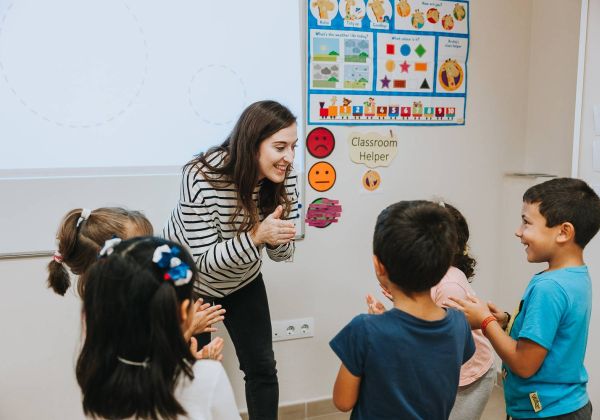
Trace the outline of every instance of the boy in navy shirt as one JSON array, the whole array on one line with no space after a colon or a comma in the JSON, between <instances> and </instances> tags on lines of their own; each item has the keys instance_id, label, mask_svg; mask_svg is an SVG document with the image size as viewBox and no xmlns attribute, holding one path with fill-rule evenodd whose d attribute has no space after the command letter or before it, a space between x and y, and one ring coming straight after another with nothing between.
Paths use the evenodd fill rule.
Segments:
<instances>
[{"instance_id":1,"label":"boy in navy shirt","mask_svg":"<svg viewBox=\"0 0 600 420\"><path fill-rule=\"evenodd\" d=\"M487 305L474 298L466 300L454 299L457 307L465 312L473 328L481 328L503 361L504 389L507 413L515 419L545 418L550 419L591 419L591 406L586 388L588 377L584 364L591 309L591 281L583 259L583 249L600 228L600 198L584 181L570 178L557 178L532 187L523 195L522 223L515 235L524 243L528 262L548 263L548 269L534 276L526 289L518 311L512 316L499 310L491 303Z\"/></svg>"},{"instance_id":2,"label":"boy in navy shirt","mask_svg":"<svg viewBox=\"0 0 600 420\"><path fill-rule=\"evenodd\" d=\"M422 419L430 420L447 419L455 400L461 365L473 355L475 348L469 326L464 316L456 310L439 308L431 299L430 288L438 283L449 269L456 247L456 232L449 213L437 204L425 201L404 201L390 206L381 212L376 223L373 242L375 274L383 287L392 293L394 308L380 315L358 315L329 343L342 362L334 387L333 400L337 408L343 411L353 410L350 419Z\"/></svg>"}]
</instances>

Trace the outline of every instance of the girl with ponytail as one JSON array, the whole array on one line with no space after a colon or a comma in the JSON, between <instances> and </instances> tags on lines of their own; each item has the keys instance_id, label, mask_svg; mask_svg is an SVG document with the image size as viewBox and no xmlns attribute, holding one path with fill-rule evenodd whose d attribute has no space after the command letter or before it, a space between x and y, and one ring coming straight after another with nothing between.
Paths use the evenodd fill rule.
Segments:
<instances>
[{"instance_id":1,"label":"girl with ponytail","mask_svg":"<svg viewBox=\"0 0 600 420\"><path fill-rule=\"evenodd\" d=\"M184 249L173 242L150 237L128 239L122 242L118 239L109 240L100 253L100 259L87 271L85 291L83 298L83 314L86 332L85 340L77 361L76 376L83 395L83 409L86 416L115 419L133 418L154 419L239 419L231 387L222 365L215 360L197 360L190 350L183 333L188 329L193 317L192 288L197 276L194 261Z\"/></svg>"},{"instance_id":2,"label":"girl with ponytail","mask_svg":"<svg viewBox=\"0 0 600 420\"><path fill-rule=\"evenodd\" d=\"M86 281L86 273L93 263L97 261L99 252L106 241L115 237L125 239L140 236L153 235L153 228L150 222L141 212L117 207L105 207L92 210L83 208L73 209L66 214L59 227L57 235L57 250L48 265L48 287L63 297L71 284L71 276L69 271L77 277L77 292L83 298ZM185 334L186 340L190 340L193 334L212 332L217 330L211 325L223 320L225 310L219 305L211 305L198 299L194 306L194 318L189 329ZM208 356L209 349L223 347L218 339L212 346L202 350L204 357Z\"/></svg>"}]
</instances>

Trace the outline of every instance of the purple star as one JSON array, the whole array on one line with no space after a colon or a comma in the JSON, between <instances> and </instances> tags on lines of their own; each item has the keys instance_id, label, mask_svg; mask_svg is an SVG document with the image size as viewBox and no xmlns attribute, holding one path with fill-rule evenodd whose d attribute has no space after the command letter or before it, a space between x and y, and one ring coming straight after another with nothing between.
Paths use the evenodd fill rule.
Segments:
<instances>
[{"instance_id":1,"label":"purple star","mask_svg":"<svg viewBox=\"0 0 600 420\"><path fill-rule=\"evenodd\" d=\"M408 64L406 60L401 64L400 63L401 72L408 72L410 65L411 64Z\"/></svg>"},{"instance_id":2,"label":"purple star","mask_svg":"<svg viewBox=\"0 0 600 420\"><path fill-rule=\"evenodd\" d=\"M380 79L380 80L382 84L382 88L389 88L389 83L390 85L391 80L387 78L387 75L385 75L383 79Z\"/></svg>"}]
</instances>

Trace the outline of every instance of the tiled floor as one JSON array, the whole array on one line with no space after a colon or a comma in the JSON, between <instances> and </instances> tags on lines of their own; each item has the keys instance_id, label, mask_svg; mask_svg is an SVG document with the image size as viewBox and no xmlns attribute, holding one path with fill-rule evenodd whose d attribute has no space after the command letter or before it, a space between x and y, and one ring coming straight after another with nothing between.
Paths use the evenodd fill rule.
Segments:
<instances>
[{"instance_id":1,"label":"tiled floor","mask_svg":"<svg viewBox=\"0 0 600 420\"><path fill-rule=\"evenodd\" d=\"M504 420L506 416L504 406L504 400L502 388L496 386L480 420ZM308 420L344 420L349 419L350 415L349 413L336 413L332 414L329 414L305 418Z\"/></svg>"},{"instance_id":2,"label":"tiled floor","mask_svg":"<svg viewBox=\"0 0 600 420\"><path fill-rule=\"evenodd\" d=\"M350 413L333 412L335 409L330 400L316 401L306 404L283 407L280 409L279 420L346 420L350 418ZM489 401L482 415L481 420L504 420L506 416L505 412L503 391L501 387L496 386L493 391ZM248 419L247 414L243 413L241 418L244 420Z\"/></svg>"}]
</instances>

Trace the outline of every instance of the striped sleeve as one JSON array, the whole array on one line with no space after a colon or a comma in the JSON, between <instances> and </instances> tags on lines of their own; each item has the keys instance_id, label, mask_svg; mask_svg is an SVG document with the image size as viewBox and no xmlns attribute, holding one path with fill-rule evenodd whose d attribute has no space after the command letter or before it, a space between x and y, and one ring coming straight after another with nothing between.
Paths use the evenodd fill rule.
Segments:
<instances>
[{"instance_id":1,"label":"striped sleeve","mask_svg":"<svg viewBox=\"0 0 600 420\"><path fill-rule=\"evenodd\" d=\"M223 296L240 287L246 281L255 278L261 266L260 251L253 243L247 233L231 234L229 238L223 238L220 217L227 219L230 211L227 205L228 199L219 199L220 195L227 195L228 189L218 189L212 186L197 169L189 168L183 172L180 200L163 230L163 237L176 241L187 247L196 262L200 276L199 283L196 288L202 295Z\"/></svg>"},{"instance_id":2,"label":"striped sleeve","mask_svg":"<svg viewBox=\"0 0 600 420\"><path fill-rule=\"evenodd\" d=\"M291 208L290 212L286 219L296 223L300 217L299 196L297 185L297 181L298 179L297 174L293 173L286 178L285 183L286 192L290 200ZM279 245L278 247L274 248L265 247L267 254L271 260L278 262L281 261L285 261L291 259L295 251L295 242L293 241L286 244Z\"/></svg>"}]
</instances>

